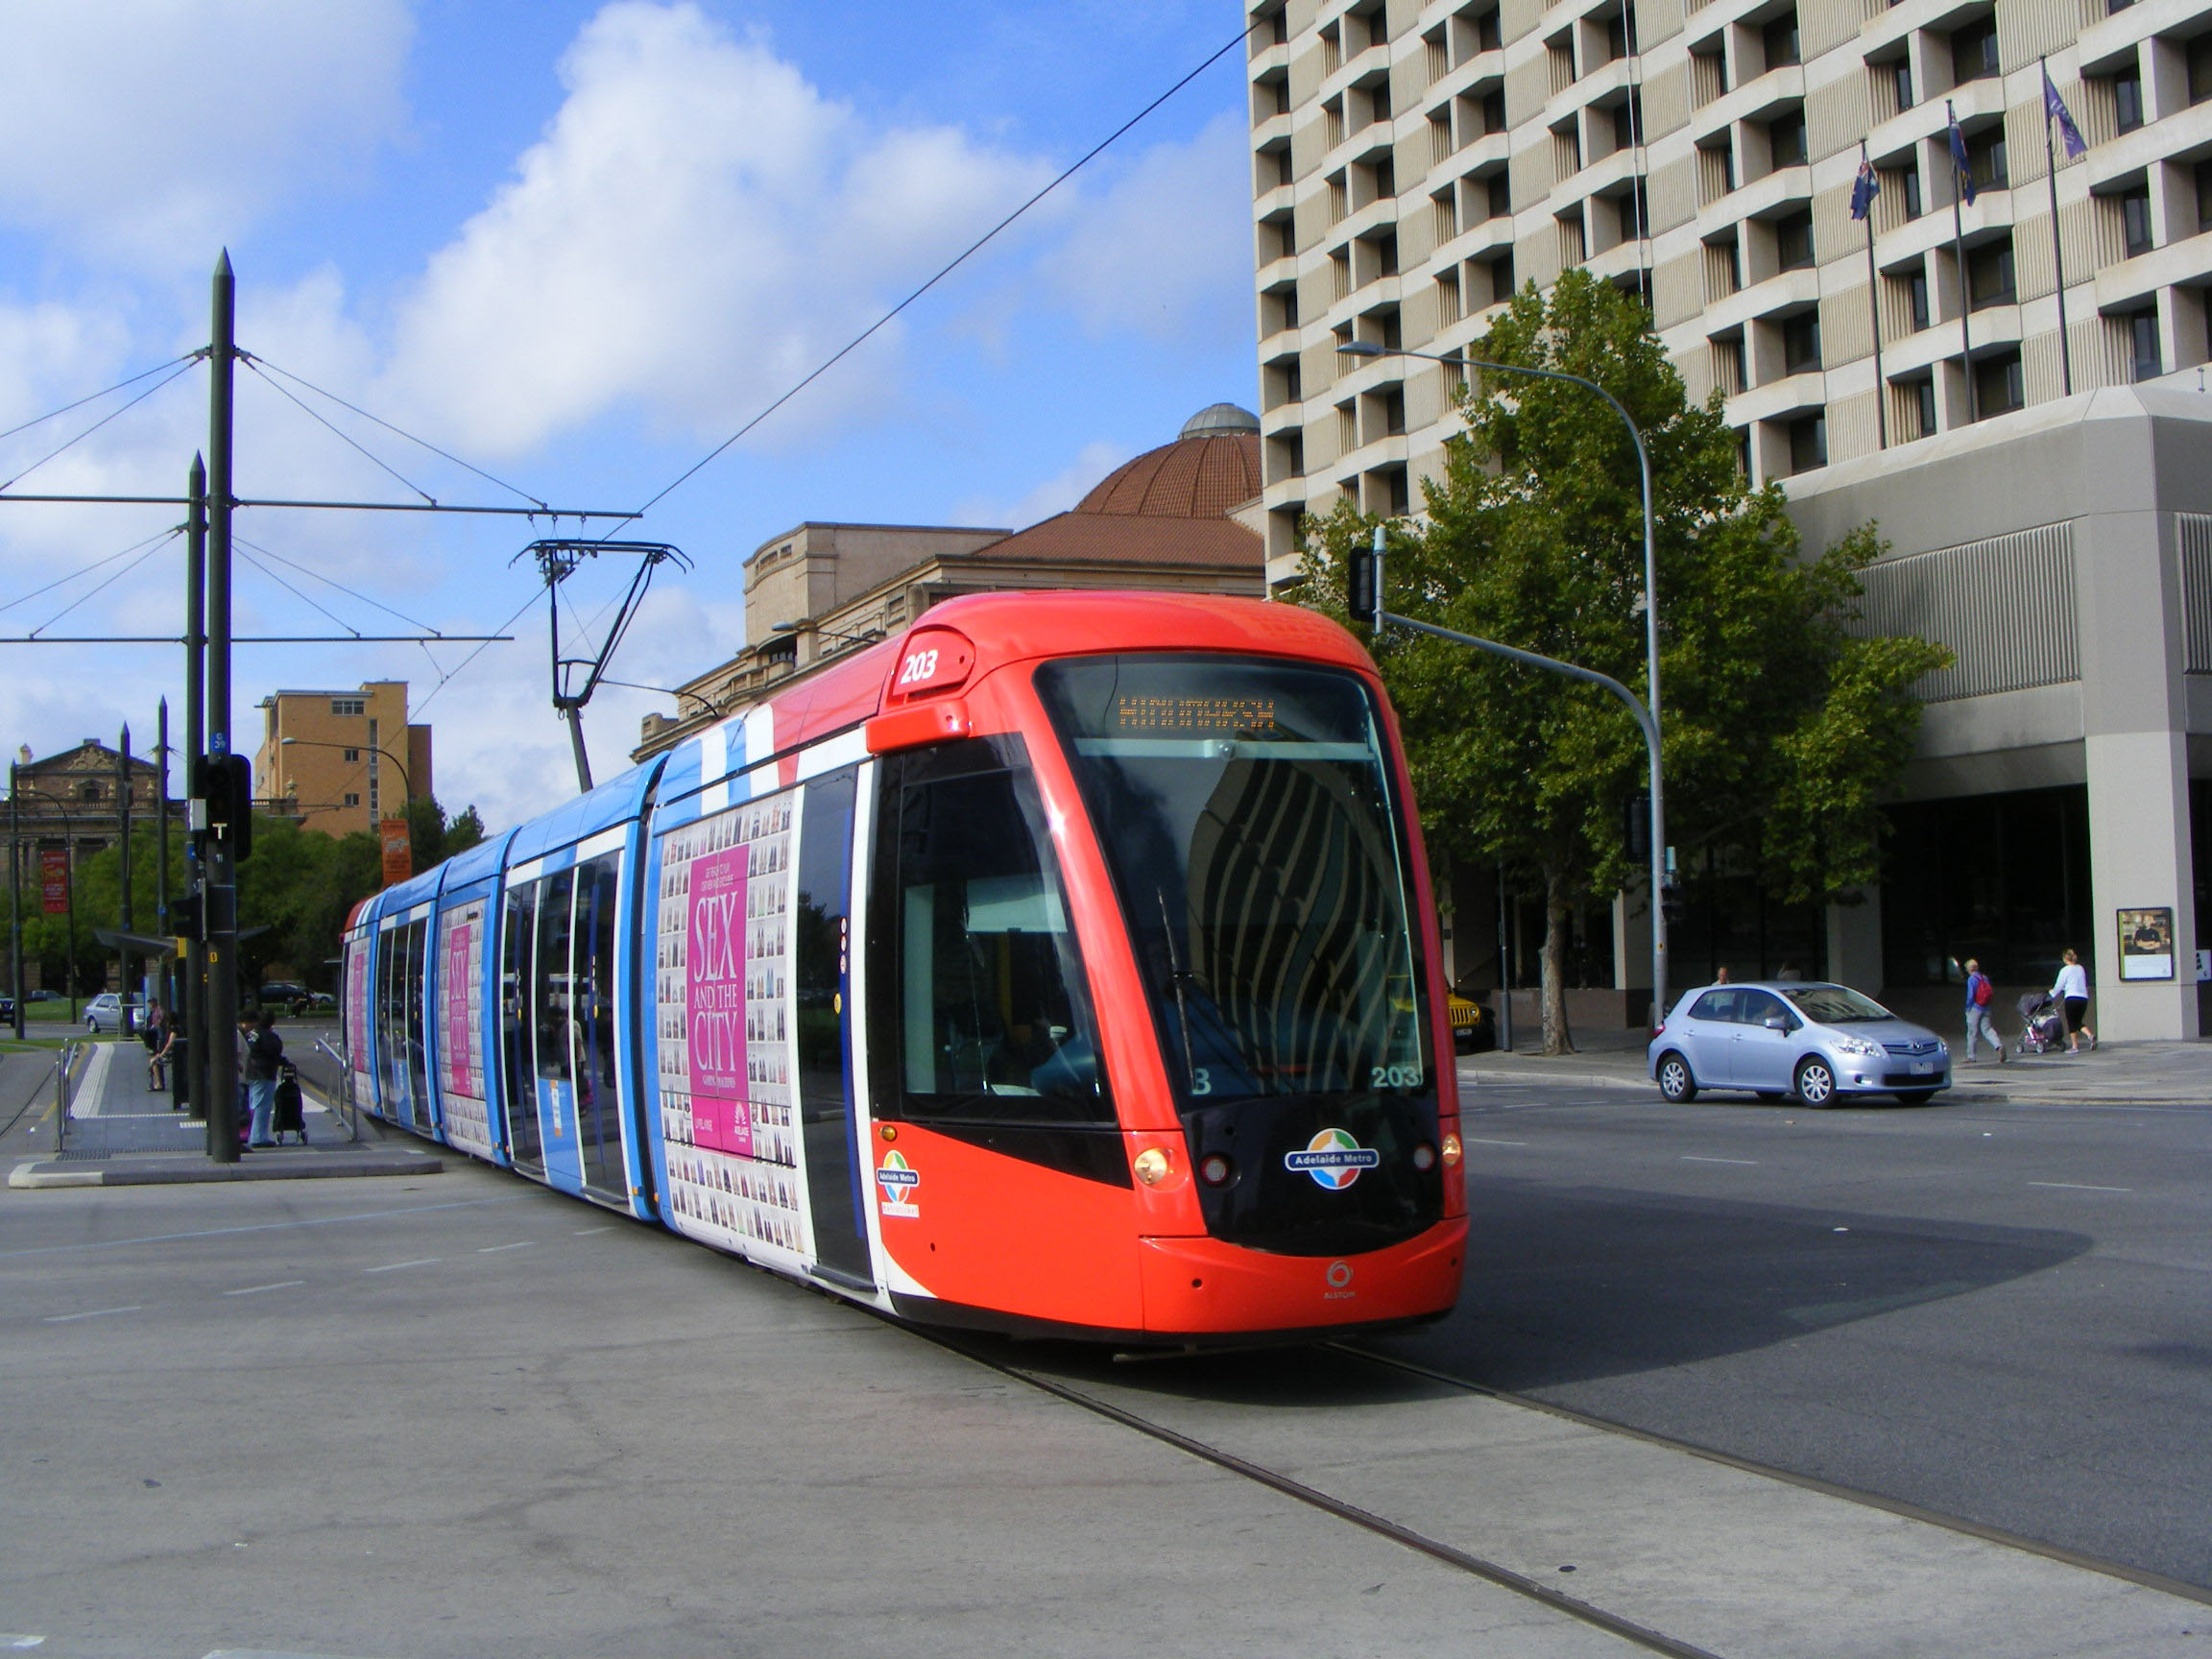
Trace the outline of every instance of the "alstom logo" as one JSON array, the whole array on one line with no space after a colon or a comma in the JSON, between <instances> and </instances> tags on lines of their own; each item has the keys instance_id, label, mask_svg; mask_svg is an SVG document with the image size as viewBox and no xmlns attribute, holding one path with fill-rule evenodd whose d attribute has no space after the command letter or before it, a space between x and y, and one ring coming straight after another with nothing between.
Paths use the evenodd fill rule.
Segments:
<instances>
[{"instance_id":1,"label":"alstom logo","mask_svg":"<svg viewBox=\"0 0 2212 1659\"><path fill-rule=\"evenodd\" d=\"M1304 1149L1286 1153L1285 1166L1289 1170L1307 1173L1325 1190L1343 1190L1354 1185L1361 1171L1378 1166L1382 1157L1376 1149L1361 1147L1350 1133L1334 1127L1319 1131Z\"/></svg>"}]
</instances>

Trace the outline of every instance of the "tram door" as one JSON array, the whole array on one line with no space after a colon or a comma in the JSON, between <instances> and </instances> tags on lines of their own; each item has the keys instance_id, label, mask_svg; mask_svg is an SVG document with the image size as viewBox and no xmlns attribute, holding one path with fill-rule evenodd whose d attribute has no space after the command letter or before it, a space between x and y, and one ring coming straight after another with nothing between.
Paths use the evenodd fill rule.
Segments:
<instances>
[{"instance_id":1,"label":"tram door","mask_svg":"<svg viewBox=\"0 0 2212 1659\"><path fill-rule=\"evenodd\" d=\"M529 1003L536 938L537 883L509 887L503 896L499 964L501 1037L501 1103L508 1154L515 1169L541 1180L544 1175L542 1138L537 1108L536 1065L529 1022Z\"/></svg>"},{"instance_id":2,"label":"tram door","mask_svg":"<svg viewBox=\"0 0 2212 1659\"><path fill-rule=\"evenodd\" d=\"M796 1007L798 1094L818 1270L859 1286L873 1286L850 1078L847 1009L850 1001L851 922L850 901L855 770L851 767L807 783L801 816L793 968Z\"/></svg>"}]
</instances>

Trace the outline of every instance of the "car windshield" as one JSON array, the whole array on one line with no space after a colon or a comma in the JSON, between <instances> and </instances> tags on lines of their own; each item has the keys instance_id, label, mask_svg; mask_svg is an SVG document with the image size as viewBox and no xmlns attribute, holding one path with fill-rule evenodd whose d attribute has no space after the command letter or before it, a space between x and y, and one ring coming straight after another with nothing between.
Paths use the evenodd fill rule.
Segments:
<instances>
[{"instance_id":1,"label":"car windshield","mask_svg":"<svg viewBox=\"0 0 2212 1659\"><path fill-rule=\"evenodd\" d=\"M1784 992L1811 1022L1825 1024L1858 1023L1895 1021L1897 1017L1870 998L1846 987L1836 985L1809 985Z\"/></svg>"},{"instance_id":2,"label":"car windshield","mask_svg":"<svg viewBox=\"0 0 2212 1659\"><path fill-rule=\"evenodd\" d=\"M1381 710L1352 674L1263 661L1128 656L1082 659L1046 665L1037 678L1107 855L1178 1084L1188 1097L1244 1098L1373 1089L1421 1089L1426 1082L1421 979L1407 854L1385 756Z\"/></svg>"}]
</instances>

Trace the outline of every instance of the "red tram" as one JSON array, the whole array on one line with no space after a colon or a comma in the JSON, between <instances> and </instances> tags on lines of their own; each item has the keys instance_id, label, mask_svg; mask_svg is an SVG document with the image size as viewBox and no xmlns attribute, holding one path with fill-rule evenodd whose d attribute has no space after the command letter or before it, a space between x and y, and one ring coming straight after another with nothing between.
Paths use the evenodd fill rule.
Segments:
<instances>
[{"instance_id":1,"label":"red tram","mask_svg":"<svg viewBox=\"0 0 2212 1659\"><path fill-rule=\"evenodd\" d=\"M371 900L349 928L344 1010L354 1100L387 1120L810 1284L916 1321L1144 1344L1292 1336L1436 1317L1456 1300L1466 1231L1455 1090L1425 856L1393 717L1367 656L1334 623L1289 605L1154 595L1025 593L965 597L558 810Z\"/></svg>"}]
</instances>

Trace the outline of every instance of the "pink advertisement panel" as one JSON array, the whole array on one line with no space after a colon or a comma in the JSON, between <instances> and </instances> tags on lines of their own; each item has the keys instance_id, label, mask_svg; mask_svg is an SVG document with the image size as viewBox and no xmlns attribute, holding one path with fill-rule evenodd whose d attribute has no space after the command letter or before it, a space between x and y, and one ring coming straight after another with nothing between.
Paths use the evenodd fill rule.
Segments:
<instances>
[{"instance_id":1,"label":"pink advertisement panel","mask_svg":"<svg viewBox=\"0 0 2212 1659\"><path fill-rule=\"evenodd\" d=\"M787 790L750 801L669 831L658 842L654 1033L659 1109L667 1156L670 1221L677 1229L748 1255L781 1251L804 1258L811 1249L794 1106L789 931L799 792Z\"/></svg>"},{"instance_id":2,"label":"pink advertisement panel","mask_svg":"<svg viewBox=\"0 0 2212 1659\"><path fill-rule=\"evenodd\" d=\"M447 1140L462 1149L489 1158L494 1152L482 1041L483 989L489 902L481 898L460 903L440 916L438 944L440 1005L437 1010L442 1066L444 1121Z\"/></svg>"},{"instance_id":3,"label":"pink advertisement panel","mask_svg":"<svg viewBox=\"0 0 2212 1659\"><path fill-rule=\"evenodd\" d=\"M444 1045L446 1056L449 1087L456 1092L472 1093L470 1072L475 1047L475 1034L469 1015L470 992L477 957L472 947L479 934L476 922L457 920L447 927L441 978L445 1001Z\"/></svg>"}]
</instances>

